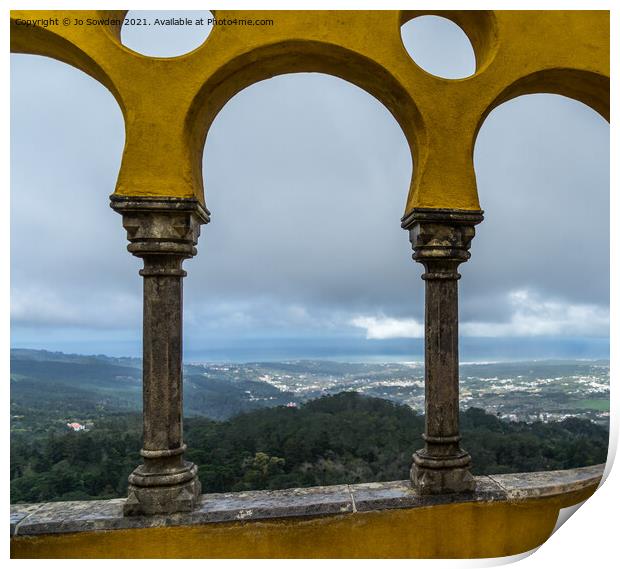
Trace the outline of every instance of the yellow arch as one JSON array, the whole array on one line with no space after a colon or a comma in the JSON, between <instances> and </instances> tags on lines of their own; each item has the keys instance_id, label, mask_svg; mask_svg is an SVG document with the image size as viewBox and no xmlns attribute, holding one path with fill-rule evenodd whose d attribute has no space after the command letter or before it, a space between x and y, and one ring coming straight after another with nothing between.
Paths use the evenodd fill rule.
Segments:
<instances>
[{"instance_id":1,"label":"yellow arch","mask_svg":"<svg viewBox=\"0 0 620 569\"><path fill-rule=\"evenodd\" d=\"M392 114L400 126L409 144L414 165L423 163L425 156L417 151L426 147L424 143L425 132L422 118L410 96L400 83L383 67L357 53L336 45L323 42L304 42L289 41L268 45L243 53L229 62L208 80L196 96L186 117L186 132L193 154L193 169L197 177L194 181L195 187L202 187L202 157L205 140L213 120L230 99L244 89L258 82L280 75L305 72L315 72L335 76L359 87L379 100ZM260 60L260 66L247 63Z\"/></svg>"},{"instance_id":2,"label":"yellow arch","mask_svg":"<svg viewBox=\"0 0 620 569\"><path fill-rule=\"evenodd\" d=\"M240 90L258 81L284 73L315 71L330 74L354 83L381 101L397 119L410 145L414 163L413 177L405 209L406 215L416 208L441 208L476 211L480 209L473 165L473 149L479 128L490 111L504 101L525 93L548 92L574 97L609 117L609 11L235 11L221 10L215 15L230 22L270 20L272 25L216 25L205 42L194 51L176 58L148 58L123 47L119 39L124 11L11 11L11 50L44 55L64 61L89 73L111 90L123 110L126 128L126 142L115 195L196 198L204 203L200 158L209 126L219 110ZM407 19L431 13L449 18L462 27L472 42L477 58L477 73L465 79L449 80L430 75L412 62L400 39L400 27ZM73 19L94 20L98 25L74 25Z\"/></svg>"}]
</instances>

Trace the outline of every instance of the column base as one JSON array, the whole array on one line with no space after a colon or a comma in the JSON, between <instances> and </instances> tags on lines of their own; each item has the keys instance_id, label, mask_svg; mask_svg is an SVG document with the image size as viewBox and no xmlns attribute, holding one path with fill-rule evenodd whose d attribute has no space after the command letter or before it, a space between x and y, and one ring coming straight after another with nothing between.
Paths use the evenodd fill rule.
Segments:
<instances>
[{"instance_id":1,"label":"column base","mask_svg":"<svg viewBox=\"0 0 620 569\"><path fill-rule=\"evenodd\" d=\"M447 457L443 459L432 458L416 452L413 457L414 461L410 472L412 484L421 495L474 492L476 485L475 479L470 470L471 458L468 453L457 457Z\"/></svg>"},{"instance_id":2,"label":"column base","mask_svg":"<svg viewBox=\"0 0 620 569\"><path fill-rule=\"evenodd\" d=\"M123 508L124 516L164 514L171 514L181 512L189 512L196 508L201 494L201 484L197 476L197 466L186 462L181 472L158 474L148 474L143 471L143 465L139 466L129 477L128 497Z\"/></svg>"}]
</instances>

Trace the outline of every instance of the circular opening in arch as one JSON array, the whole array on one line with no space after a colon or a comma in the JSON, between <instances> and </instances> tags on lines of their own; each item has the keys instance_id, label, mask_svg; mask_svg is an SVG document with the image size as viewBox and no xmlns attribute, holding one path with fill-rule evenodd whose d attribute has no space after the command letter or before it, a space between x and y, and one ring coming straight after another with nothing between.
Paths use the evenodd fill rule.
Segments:
<instances>
[{"instance_id":1,"label":"circular opening in arch","mask_svg":"<svg viewBox=\"0 0 620 569\"><path fill-rule=\"evenodd\" d=\"M476 56L470 40L462 29L452 21L442 17L429 15L417 17L403 24L401 28L401 36L405 48L415 63L424 70L436 76L448 79L459 79L468 77L474 74L476 70Z\"/></svg>"},{"instance_id":2,"label":"circular opening in arch","mask_svg":"<svg viewBox=\"0 0 620 569\"><path fill-rule=\"evenodd\" d=\"M202 45L209 35L213 26L211 22L213 15L210 11L138 11L128 11L121 30L121 41L124 46L143 55L155 57L177 57L190 52Z\"/></svg>"}]
</instances>

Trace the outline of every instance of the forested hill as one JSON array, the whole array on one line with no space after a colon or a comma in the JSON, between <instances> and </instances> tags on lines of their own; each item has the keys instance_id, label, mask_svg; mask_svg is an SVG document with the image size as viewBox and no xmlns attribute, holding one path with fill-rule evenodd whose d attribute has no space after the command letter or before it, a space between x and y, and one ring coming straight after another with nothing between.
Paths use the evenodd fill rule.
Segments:
<instances>
[{"instance_id":1,"label":"forested hill","mask_svg":"<svg viewBox=\"0 0 620 569\"><path fill-rule=\"evenodd\" d=\"M202 418L187 419L185 425L189 459L198 464L204 492L214 492L407 479L412 452L422 446L423 419L407 406L350 392L311 400L298 408L281 406L242 414L223 422ZM11 501L16 502L120 497L126 495L127 476L139 462L141 422L138 414L123 414L102 419L91 432L51 432L38 435L13 433L11 445ZM605 428L586 420L570 419L555 423L514 423L503 421L478 409L469 409L461 415L464 447L473 455L475 474L561 469L605 462L609 434Z\"/></svg>"},{"instance_id":2,"label":"forested hill","mask_svg":"<svg viewBox=\"0 0 620 569\"><path fill-rule=\"evenodd\" d=\"M103 415L121 412L140 411L142 406L142 381L141 360L134 358L117 358L100 355L86 356L39 350L11 349L11 412L14 430L29 429L46 416L50 425L59 418L72 416L80 420L98 420ZM293 395L269 384L252 378L206 375L195 368L187 367L184 374L184 415L189 416L207 416L214 419L226 419L238 413L289 402Z\"/></svg>"}]
</instances>

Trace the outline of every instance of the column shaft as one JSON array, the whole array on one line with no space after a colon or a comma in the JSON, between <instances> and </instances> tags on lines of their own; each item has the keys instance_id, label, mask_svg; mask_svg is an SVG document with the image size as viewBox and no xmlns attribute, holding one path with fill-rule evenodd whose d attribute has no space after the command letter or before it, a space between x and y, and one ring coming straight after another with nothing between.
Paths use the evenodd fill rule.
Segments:
<instances>
[{"instance_id":1,"label":"column shaft","mask_svg":"<svg viewBox=\"0 0 620 569\"><path fill-rule=\"evenodd\" d=\"M434 455L449 455L454 453L454 445L435 444L433 440L449 437L457 437L459 433L459 377L458 344L458 281L454 278L426 278L425 297L425 411L426 423L425 430L427 450Z\"/></svg>"},{"instance_id":2,"label":"column shaft","mask_svg":"<svg viewBox=\"0 0 620 569\"><path fill-rule=\"evenodd\" d=\"M145 268L140 272L143 278L143 378L144 430L144 449L150 451L179 449L183 446L182 419L183 404L182 389L182 279L185 273L180 268L182 259L153 256L144 258Z\"/></svg>"}]
</instances>

